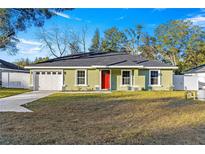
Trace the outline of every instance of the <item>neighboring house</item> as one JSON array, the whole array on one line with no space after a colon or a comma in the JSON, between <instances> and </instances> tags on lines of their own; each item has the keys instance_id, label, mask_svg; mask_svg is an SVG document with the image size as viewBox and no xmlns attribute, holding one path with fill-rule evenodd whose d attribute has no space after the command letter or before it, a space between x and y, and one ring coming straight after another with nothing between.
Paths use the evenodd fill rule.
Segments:
<instances>
[{"instance_id":1,"label":"neighboring house","mask_svg":"<svg viewBox=\"0 0 205 154\"><path fill-rule=\"evenodd\" d=\"M16 65L5 61L1 59L0 60L0 87L15 88L29 88L29 71L22 68Z\"/></svg>"},{"instance_id":2,"label":"neighboring house","mask_svg":"<svg viewBox=\"0 0 205 154\"><path fill-rule=\"evenodd\" d=\"M204 89L205 89L205 64L201 65L197 67L195 67L189 70L184 73L184 76L188 76L195 77L197 80L198 85L197 86L197 90ZM195 90L194 88L193 90Z\"/></svg>"},{"instance_id":3,"label":"neighboring house","mask_svg":"<svg viewBox=\"0 0 205 154\"><path fill-rule=\"evenodd\" d=\"M177 67L157 61L151 60L146 60L139 56L130 55L123 52L100 52L96 53L88 53L66 56L59 58L52 59L47 61L25 67L30 69L31 77L31 84L34 90L66 90L70 91L79 90L171 90L173 87L173 70L178 68Z\"/></svg>"}]
</instances>

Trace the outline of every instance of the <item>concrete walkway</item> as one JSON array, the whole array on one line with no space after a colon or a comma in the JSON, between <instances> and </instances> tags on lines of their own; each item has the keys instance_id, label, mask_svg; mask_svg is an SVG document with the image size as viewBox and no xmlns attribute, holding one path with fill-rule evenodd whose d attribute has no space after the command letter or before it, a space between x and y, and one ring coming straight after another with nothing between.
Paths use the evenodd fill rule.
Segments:
<instances>
[{"instance_id":1,"label":"concrete walkway","mask_svg":"<svg viewBox=\"0 0 205 154\"><path fill-rule=\"evenodd\" d=\"M2 98L0 100L0 112L32 112L32 111L26 108L21 106L21 105L26 104L30 102L32 102L41 98L51 95L52 94L56 92L54 91L31 91L33 92L29 92L13 96Z\"/></svg>"}]
</instances>

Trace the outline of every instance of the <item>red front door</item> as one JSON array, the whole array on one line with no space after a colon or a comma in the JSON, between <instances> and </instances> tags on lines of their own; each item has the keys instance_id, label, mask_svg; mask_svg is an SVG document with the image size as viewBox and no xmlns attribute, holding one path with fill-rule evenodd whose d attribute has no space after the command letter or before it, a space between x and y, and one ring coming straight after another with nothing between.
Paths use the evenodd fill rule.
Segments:
<instances>
[{"instance_id":1,"label":"red front door","mask_svg":"<svg viewBox=\"0 0 205 154\"><path fill-rule=\"evenodd\" d=\"M101 88L104 89L110 89L110 71L108 70L102 70L101 75Z\"/></svg>"}]
</instances>

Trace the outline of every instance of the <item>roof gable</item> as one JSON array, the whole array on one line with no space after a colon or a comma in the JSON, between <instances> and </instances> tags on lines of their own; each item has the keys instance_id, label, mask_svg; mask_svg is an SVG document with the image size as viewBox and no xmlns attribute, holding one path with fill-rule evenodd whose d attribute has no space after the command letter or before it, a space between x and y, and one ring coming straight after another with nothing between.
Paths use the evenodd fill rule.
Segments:
<instances>
[{"instance_id":1,"label":"roof gable","mask_svg":"<svg viewBox=\"0 0 205 154\"><path fill-rule=\"evenodd\" d=\"M205 64L202 64L202 65L195 67L186 71L185 74L194 73L200 73L205 72Z\"/></svg>"},{"instance_id":2,"label":"roof gable","mask_svg":"<svg viewBox=\"0 0 205 154\"><path fill-rule=\"evenodd\" d=\"M12 63L10 63L1 59L0 60L0 68L7 69L13 69L20 70L24 70L24 69Z\"/></svg>"}]
</instances>

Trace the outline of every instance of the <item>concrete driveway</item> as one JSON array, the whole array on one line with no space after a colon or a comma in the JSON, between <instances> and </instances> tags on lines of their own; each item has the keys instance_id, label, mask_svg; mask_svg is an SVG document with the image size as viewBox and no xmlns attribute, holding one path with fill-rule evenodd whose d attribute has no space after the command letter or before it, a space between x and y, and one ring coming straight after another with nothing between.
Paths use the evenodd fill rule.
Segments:
<instances>
[{"instance_id":1,"label":"concrete driveway","mask_svg":"<svg viewBox=\"0 0 205 154\"><path fill-rule=\"evenodd\" d=\"M26 104L30 102L32 102L41 98L51 95L52 94L56 92L54 91L31 91L33 92L29 92L13 96L2 98L0 100L0 112L32 112L32 111L26 108L21 106L21 105Z\"/></svg>"}]
</instances>

